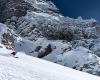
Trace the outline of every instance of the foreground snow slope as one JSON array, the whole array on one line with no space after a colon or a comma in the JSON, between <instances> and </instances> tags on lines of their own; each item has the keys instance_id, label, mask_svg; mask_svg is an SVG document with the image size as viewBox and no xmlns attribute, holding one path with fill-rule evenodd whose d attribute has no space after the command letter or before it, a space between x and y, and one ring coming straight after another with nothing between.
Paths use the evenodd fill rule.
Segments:
<instances>
[{"instance_id":1,"label":"foreground snow slope","mask_svg":"<svg viewBox=\"0 0 100 80\"><path fill-rule=\"evenodd\" d=\"M0 48L0 80L100 80L100 77L98 77L85 73L78 71L68 68L62 66L46 61L35 58L24 54L25 53L19 52L16 56L20 57L18 58L14 58L9 55L9 53L12 51L8 51L8 50L4 48Z\"/></svg>"}]
</instances>

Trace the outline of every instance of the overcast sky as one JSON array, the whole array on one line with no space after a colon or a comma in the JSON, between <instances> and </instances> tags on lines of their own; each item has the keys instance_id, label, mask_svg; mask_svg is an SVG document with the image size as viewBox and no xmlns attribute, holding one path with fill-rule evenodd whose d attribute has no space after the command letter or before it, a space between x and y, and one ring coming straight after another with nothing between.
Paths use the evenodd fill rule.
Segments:
<instances>
[{"instance_id":1,"label":"overcast sky","mask_svg":"<svg viewBox=\"0 0 100 80\"><path fill-rule=\"evenodd\" d=\"M84 18L94 18L98 20L100 23L100 0L50 0L53 1L55 5L59 8L61 13L65 16L69 16L70 17L75 18L79 16L82 16Z\"/></svg>"}]
</instances>

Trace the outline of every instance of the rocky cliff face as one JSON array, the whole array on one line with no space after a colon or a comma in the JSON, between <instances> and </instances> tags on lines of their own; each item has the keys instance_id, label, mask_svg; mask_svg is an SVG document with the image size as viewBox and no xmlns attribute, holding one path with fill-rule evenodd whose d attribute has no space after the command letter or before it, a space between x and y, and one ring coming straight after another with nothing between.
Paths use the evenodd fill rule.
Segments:
<instances>
[{"instance_id":1,"label":"rocky cliff face","mask_svg":"<svg viewBox=\"0 0 100 80\"><path fill-rule=\"evenodd\" d=\"M47 2L48 1L38 0L0 0L1 5L0 3L1 6L0 9L2 19L1 19L4 23L7 19L11 19L12 15L13 16L19 17L18 18L26 15L28 13L26 12L33 11L39 13L40 13L44 12L42 13L54 14L58 13L58 9L54 6L56 5L52 5L54 4L49 1Z\"/></svg>"},{"instance_id":2,"label":"rocky cliff face","mask_svg":"<svg viewBox=\"0 0 100 80\"><path fill-rule=\"evenodd\" d=\"M13 31L10 29L4 24L0 23L0 43L5 45L6 48L11 50L15 51L15 39L14 35L15 35Z\"/></svg>"},{"instance_id":3,"label":"rocky cliff face","mask_svg":"<svg viewBox=\"0 0 100 80\"><path fill-rule=\"evenodd\" d=\"M47 26L50 21L53 20L52 22L54 22L52 23L56 22L55 20L59 18L60 14L59 16L59 11L53 3L49 1L41 0L8 0L6 1L6 0L2 2L4 2L3 9L1 11L1 21L6 23L9 27L14 29L17 33L24 37L28 36L29 38L30 36L34 35L35 36L37 32L38 35L36 36L40 36L40 32L37 30L37 26L41 26L41 25L46 23L44 22L48 22L46 26ZM27 32L31 32L29 33L33 35L30 35L28 35L30 34ZM32 39L35 37L31 37Z\"/></svg>"},{"instance_id":4,"label":"rocky cliff face","mask_svg":"<svg viewBox=\"0 0 100 80\"><path fill-rule=\"evenodd\" d=\"M76 19L66 18L60 14L58 9L56 7L51 1L41 0L4 0L3 2L4 4L2 9L1 7L1 21L5 23L8 27L12 29L18 34L21 36L30 40L33 40L39 37L45 37L49 39L53 39L68 40L68 41L76 39L87 38L96 38L97 36L96 37L95 27L97 24L96 20L90 19L92 20L88 20ZM94 34L91 34L92 33Z\"/></svg>"}]
</instances>

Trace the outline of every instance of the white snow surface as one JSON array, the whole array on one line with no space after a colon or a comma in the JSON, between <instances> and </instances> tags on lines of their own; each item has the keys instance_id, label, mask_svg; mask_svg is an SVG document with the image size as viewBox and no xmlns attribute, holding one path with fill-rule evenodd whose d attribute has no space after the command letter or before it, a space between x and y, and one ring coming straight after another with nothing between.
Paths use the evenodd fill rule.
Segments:
<instances>
[{"instance_id":1,"label":"white snow surface","mask_svg":"<svg viewBox=\"0 0 100 80\"><path fill-rule=\"evenodd\" d=\"M20 58L15 58L10 55L11 51L6 49L7 48L0 48L0 80L100 80L100 77L99 77L92 75L82 72L78 71L65 67L61 66L57 64L53 63L43 60L29 56L21 52L18 52L16 56Z\"/></svg>"},{"instance_id":2,"label":"white snow surface","mask_svg":"<svg viewBox=\"0 0 100 80\"><path fill-rule=\"evenodd\" d=\"M91 63L96 62L97 62L97 57L93 54L91 53L93 52L85 48L80 46L81 47L78 47L75 49L68 52L64 53L64 57L63 61L67 66L72 67L76 65L80 65L89 64L89 62L93 62Z\"/></svg>"}]
</instances>

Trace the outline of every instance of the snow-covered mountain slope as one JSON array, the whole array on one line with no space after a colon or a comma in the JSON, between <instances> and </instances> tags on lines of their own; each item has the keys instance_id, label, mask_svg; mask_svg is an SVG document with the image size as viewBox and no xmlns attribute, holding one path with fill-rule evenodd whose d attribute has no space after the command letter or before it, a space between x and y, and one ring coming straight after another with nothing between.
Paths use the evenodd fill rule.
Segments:
<instances>
[{"instance_id":1,"label":"snow-covered mountain slope","mask_svg":"<svg viewBox=\"0 0 100 80\"><path fill-rule=\"evenodd\" d=\"M100 74L99 75L100 65L100 59L94 52L95 50L97 50L96 44L95 47L96 48L92 47L92 49L95 49L93 52L93 50L89 50L89 49L81 45L83 44L80 43L76 45L74 43L73 47L72 45L69 41L69 44L68 42L64 42L60 40L56 41L58 40L48 40L44 38L39 38L38 40L34 41L30 41L22 38L18 38L17 41L16 45L16 49L17 51L21 51L27 53L27 55L29 55L40 58L50 61L54 62L55 63L63 65L67 67L71 67L71 68L86 72L97 75L99 76ZM78 47L75 47L76 46Z\"/></svg>"},{"instance_id":2,"label":"snow-covered mountain slope","mask_svg":"<svg viewBox=\"0 0 100 80\"><path fill-rule=\"evenodd\" d=\"M1 36L1 43L3 43L6 47L7 48L11 49L17 52L21 51L29 55L44 59L56 63L69 67L82 71L83 71L96 75L100 76L100 44L100 37L99 39L100 28L96 20L95 19L91 19L85 20L80 17L78 19L74 19L67 17L62 16L59 12L59 11L56 7L51 1L47 0L0 0L0 22L4 23L5 24L0 24L1 33L5 33L2 35ZM6 29L7 27L7 31Z\"/></svg>"},{"instance_id":3,"label":"snow-covered mountain slope","mask_svg":"<svg viewBox=\"0 0 100 80\"><path fill-rule=\"evenodd\" d=\"M4 48L0 48L0 80L100 80L100 77L95 76L85 73L78 71L65 67L59 65L46 61L35 58L27 55L21 52L18 52L16 56L20 58L15 58L10 55L11 54L8 54L12 52Z\"/></svg>"},{"instance_id":4,"label":"snow-covered mountain slope","mask_svg":"<svg viewBox=\"0 0 100 80\"><path fill-rule=\"evenodd\" d=\"M95 29L97 22L96 20L92 19L88 20L84 20L80 18L76 19L67 18L61 15L56 7L51 1L47 0L7 0L9 1L4 0L3 2L5 3L4 8L1 15L2 22L5 22L8 27L14 30L16 33L25 38L31 40L37 39L39 37L45 37L51 39L64 39L70 41L70 40L79 39L83 37L84 38L95 38L97 37L96 33L96 29Z\"/></svg>"},{"instance_id":5,"label":"snow-covered mountain slope","mask_svg":"<svg viewBox=\"0 0 100 80\"><path fill-rule=\"evenodd\" d=\"M29 12L33 12L37 14L37 15L40 14L44 14L49 16L52 15L50 16L55 15L56 17L59 13L59 11L56 7L52 2L48 0L49 1L45 0L0 0L0 2L3 4L0 4L2 7L0 7L1 12L1 16L0 16L2 21L7 21L5 20L9 19L14 16L18 18L26 15L28 11Z\"/></svg>"}]
</instances>

